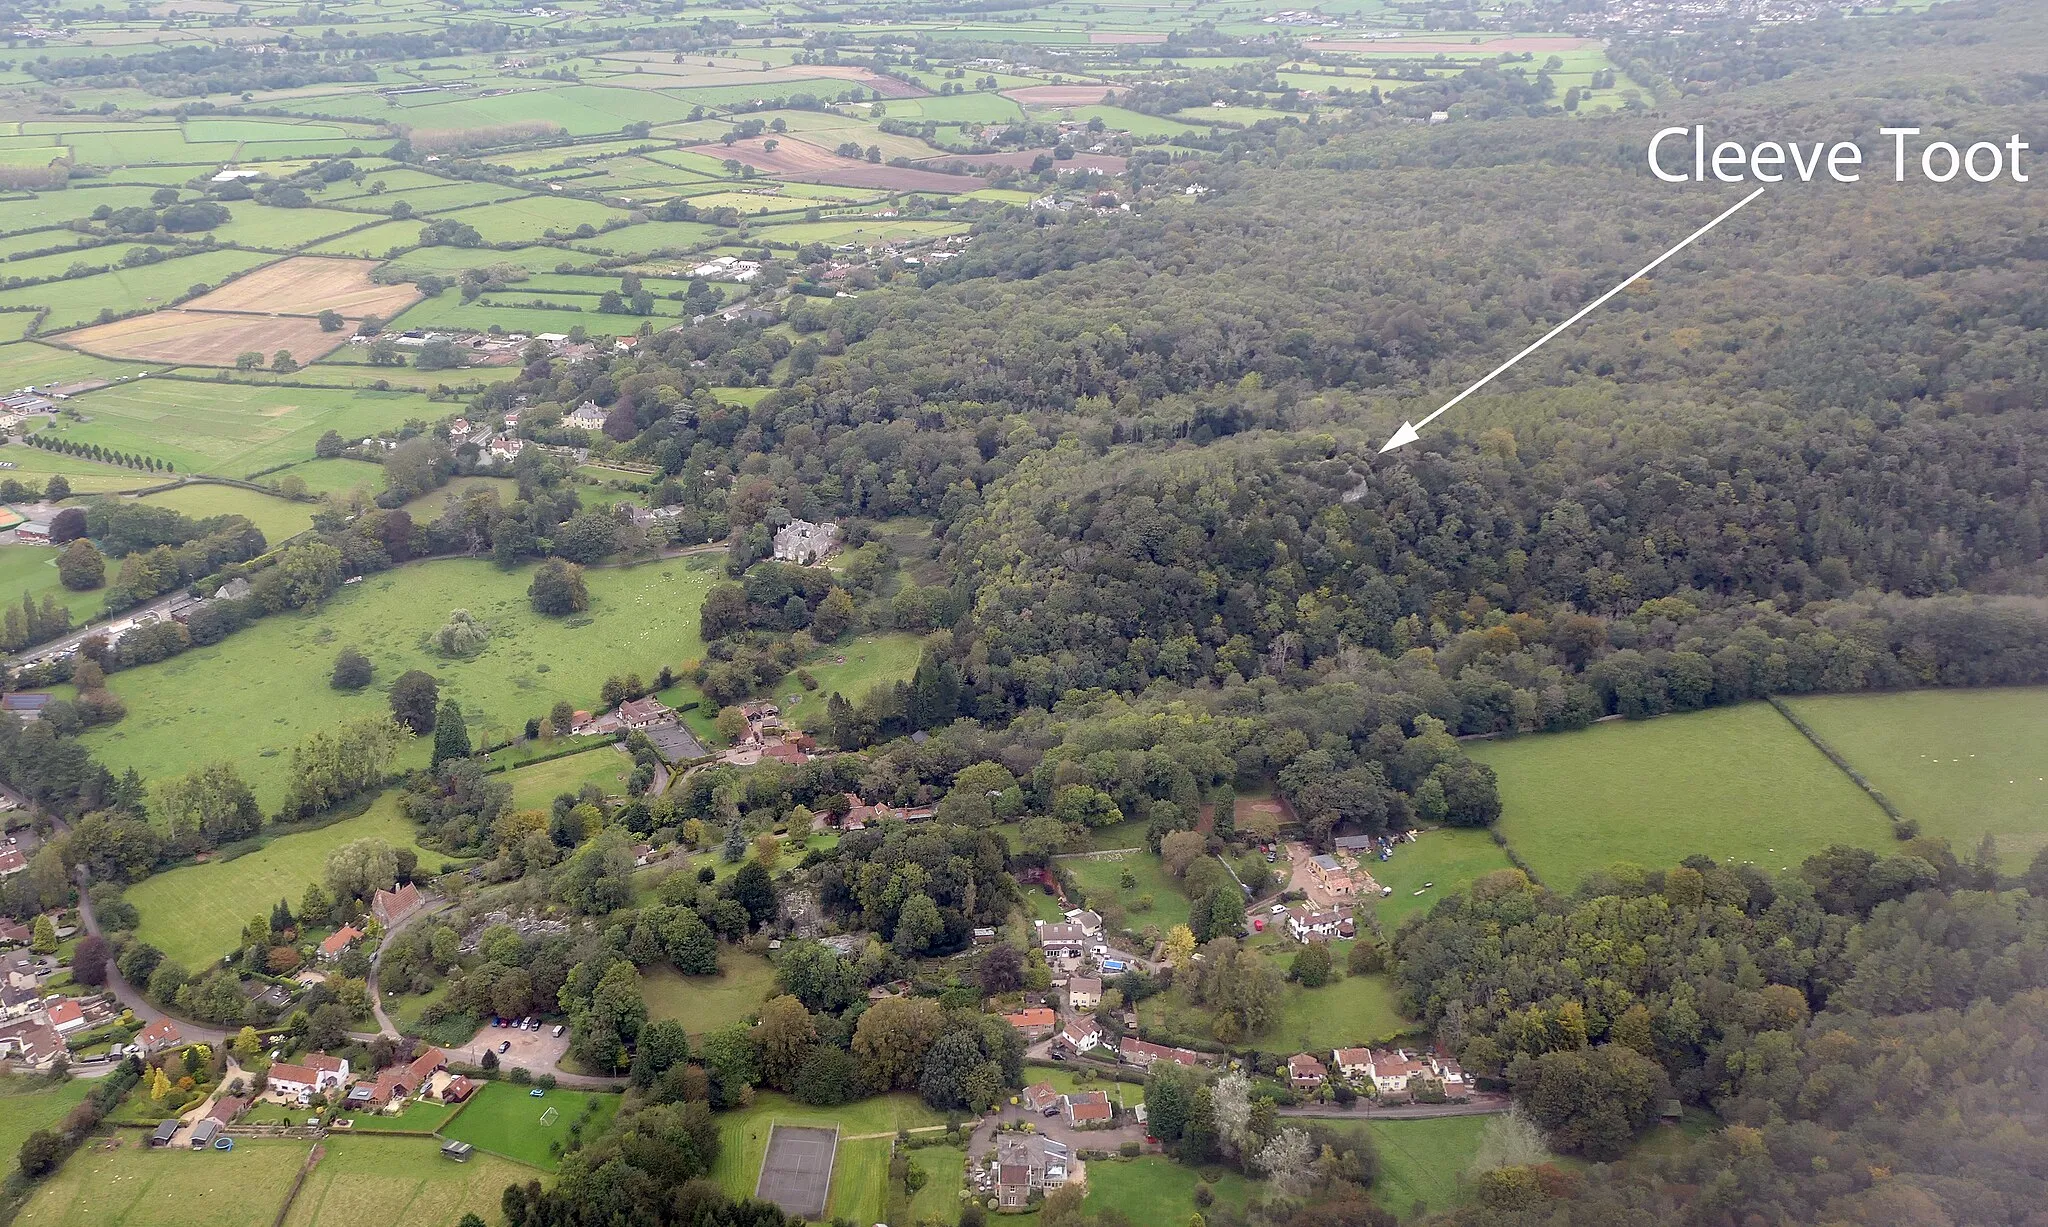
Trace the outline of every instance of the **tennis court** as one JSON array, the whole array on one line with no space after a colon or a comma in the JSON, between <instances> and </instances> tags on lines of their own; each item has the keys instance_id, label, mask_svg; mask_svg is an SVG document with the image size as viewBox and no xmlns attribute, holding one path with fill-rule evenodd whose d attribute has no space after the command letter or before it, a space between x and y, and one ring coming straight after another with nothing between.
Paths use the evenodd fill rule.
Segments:
<instances>
[{"instance_id":1,"label":"tennis court","mask_svg":"<svg viewBox=\"0 0 2048 1227\"><path fill-rule=\"evenodd\" d=\"M788 1214L820 1222L825 1215L838 1136L837 1128L786 1126L773 1126L754 1196L772 1202Z\"/></svg>"}]
</instances>

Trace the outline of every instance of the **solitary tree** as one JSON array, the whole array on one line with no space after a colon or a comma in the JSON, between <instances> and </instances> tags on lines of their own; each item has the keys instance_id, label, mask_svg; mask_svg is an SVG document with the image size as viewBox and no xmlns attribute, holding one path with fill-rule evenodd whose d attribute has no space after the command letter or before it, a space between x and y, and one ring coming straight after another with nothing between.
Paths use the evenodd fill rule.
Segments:
<instances>
[{"instance_id":1,"label":"solitary tree","mask_svg":"<svg viewBox=\"0 0 2048 1227\"><path fill-rule=\"evenodd\" d=\"M370 683L373 673L373 663L354 646L345 646L336 658L330 678L330 687L339 690L358 690Z\"/></svg>"},{"instance_id":2,"label":"solitary tree","mask_svg":"<svg viewBox=\"0 0 2048 1227\"><path fill-rule=\"evenodd\" d=\"M423 735L433 730L439 695L438 682L433 676L418 670L412 670L401 676L393 685L389 698L391 709L395 719L416 734Z\"/></svg>"},{"instance_id":3,"label":"solitary tree","mask_svg":"<svg viewBox=\"0 0 2048 1227\"><path fill-rule=\"evenodd\" d=\"M318 323L322 330L328 332L333 332L341 330L345 323L343 317L338 313L330 309L321 312L318 317Z\"/></svg>"},{"instance_id":4,"label":"solitary tree","mask_svg":"<svg viewBox=\"0 0 2048 1227\"><path fill-rule=\"evenodd\" d=\"M57 564L59 577L65 587L74 591L86 591L99 588L104 584L106 568L104 558L90 541L80 538L70 542L60 556Z\"/></svg>"},{"instance_id":5,"label":"solitary tree","mask_svg":"<svg viewBox=\"0 0 2048 1227\"><path fill-rule=\"evenodd\" d=\"M452 698L442 702L435 725L435 738L431 761L432 766L437 767L447 760L467 758L473 749L461 710Z\"/></svg>"}]
</instances>

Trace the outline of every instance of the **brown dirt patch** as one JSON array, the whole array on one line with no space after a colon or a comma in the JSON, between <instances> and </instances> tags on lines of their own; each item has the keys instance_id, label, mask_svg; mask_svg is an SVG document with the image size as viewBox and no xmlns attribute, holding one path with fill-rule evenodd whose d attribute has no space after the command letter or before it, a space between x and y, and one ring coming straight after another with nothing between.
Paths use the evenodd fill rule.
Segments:
<instances>
[{"instance_id":1,"label":"brown dirt patch","mask_svg":"<svg viewBox=\"0 0 2048 1227\"><path fill-rule=\"evenodd\" d=\"M269 315L315 315L328 309L355 319L374 314L387 320L413 304L419 295L412 284L378 285L368 277L376 261L296 257L260 268L186 304L186 308L199 311L263 313Z\"/></svg>"},{"instance_id":2,"label":"brown dirt patch","mask_svg":"<svg viewBox=\"0 0 2048 1227\"><path fill-rule=\"evenodd\" d=\"M1422 55L1497 55L1503 53L1541 53L1574 50L1597 44L1595 39L1564 36L1531 36L1488 39L1479 42L1461 41L1428 41L1404 39L1352 40L1326 40L1313 44L1319 50L1397 52Z\"/></svg>"},{"instance_id":3,"label":"brown dirt patch","mask_svg":"<svg viewBox=\"0 0 2048 1227\"><path fill-rule=\"evenodd\" d=\"M959 176L932 171L876 164L841 157L830 150L785 135L777 138L750 138L728 146L718 141L693 147L690 151L720 160L733 158L762 172L787 181L902 190L958 191L971 190L975 185ZM772 151L763 149L765 139L777 139L778 147Z\"/></svg>"},{"instance_id":4,"label":"brown dirt patch","mask_svg":"<svg viewBox=\"0 0 2048 1227\"><path fill-rule=\"evenodd\" d=\"M1163 43L1168 40L1165 35L1139 32L1108 32L1097 31L1089 33L1090 44L1106 45Z\"/></svg>"},{"instance_id":5,"label":"brown dirt patch","mask_svg":"<svg viewBox=\"0 0 2048 1227\"><path fill-rule=\"evenodd\" d=\"M1100 85L1045 85L1016 88L1002 92L1003 96L1027 106L1056 106L1091 105L1101 103L1106 93L1120 95L1128 90L1128 86Z\"/></svg>"},{"instance_id":6,"label":"brown dirt patch","mask_svg":"<svg viewBox=\"0 0 2048 1227\"><path fill-rule=\"evenodd\" d=\"M885 76L859 65L793 65L767 74L771 79L794 80L828 78L853 82L880 92L887 98L906 98L930 96L928 91L912 83Z\"/></svg>"},{"instance_id":7,"label":"brown dirt patch","mask_svg":"<svg viewBox=\"0 0 2048 1227\"><path fill-rule=\"evenodd\" d=\"M928 164L933 166L1002 167L1028 170L1040 156L1051 156L1050 148L1000 153L955 155L931 160ZM1092 170L1119 175L1126 169L1126 158L1102 154L1078 153L1070 159L1053 161L1054 168L1072 168Z\"/></svg>"},{"instance_id":8,"label":"brown dirt patch","mask_svg":"<svg viewBox=\"0 0 2048 1227\"><path fill-rule=\"evenodd\" d=\"M175 309L165 310L63 334L61 340L83 351L104 356L197 365L232 366L239 355L256 350L267 358L282 348L303 365L325 355L347 339L348 331L324 332L311 318L212 313Z\"/></svg>"}]
</instances>

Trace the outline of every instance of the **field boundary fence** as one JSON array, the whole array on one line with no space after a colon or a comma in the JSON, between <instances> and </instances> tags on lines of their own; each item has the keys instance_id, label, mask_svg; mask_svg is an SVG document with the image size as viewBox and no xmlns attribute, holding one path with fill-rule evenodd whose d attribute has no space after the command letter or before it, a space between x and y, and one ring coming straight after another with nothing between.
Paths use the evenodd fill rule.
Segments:
<instances>
[{"instance_id":1,"label":"field boundary fence","mask_svg":"<svg viewBox=\"0 0 2048 1227\"><path fill-rule=\"evenodd\" d=\"M1894 824L1905 824L1911 820L1879 789L1777 696L1768 696L1766 701L1834 765L1871 798L1886 814Z\"/></svg>"}]
</instances>

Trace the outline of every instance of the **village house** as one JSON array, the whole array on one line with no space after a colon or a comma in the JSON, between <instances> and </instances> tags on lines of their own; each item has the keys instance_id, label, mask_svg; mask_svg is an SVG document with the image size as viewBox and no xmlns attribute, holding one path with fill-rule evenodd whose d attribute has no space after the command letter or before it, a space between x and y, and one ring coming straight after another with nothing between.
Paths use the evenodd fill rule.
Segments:
<instances>
[{"instance_id":1,"label":"village house","mask_svg":"<svg viewBox=\"0 0 2048 1227\"><path fill-rule=\"evenodd\" d=\"M1164 1060L1193 1068L1201 1063L1200 1054L1183 1048L1170 1047L1146 1041L1127 1035L1119 1042L1118 1055L1122 1061L1143 1069L1158 1061Z\"/></svg>"},{"instance_id":2,"label":"village house","mask_svg":"<svg viewBox=\"0 0 2048 1227\"><path fill-rule=\"evenodd\" d=\"M1036 933L1047 959L1078 960L1085 955L1088 944L1087 936L1078 924L1066 922L1049 924L1040 920L1036 925Z\"/></svg>"},{"instance_id":3,"label":"village house","mask_svg":"<svg viewBox=\"0 0 2048 1227\"><path fill-rule=\"evenodd\" d=\"M1312 1090L1323 1085L1327 1079L1328 1071L1324 1064L1313 1055L1302 1053L1288 1058L1288 1078L1290 1087L1297 1091Z\"/></svg>"},{"instance_id":4,"label":"village house","mask_svg":"<svg viewBox=\"0 0 2048 1227\"><path fill-rule=\"evenodd\" d=\"M25 870L27 866L27 859L17 847L0 847L0 878Z\"/></svg>"},{"instance_id":5,"label":"village house","mask_svg":"<svg viewBox=\"0 0 2048 1227\"><path fill-rule=\"evenodd\" d=\"M1337 910L1320 910L1307 905L1297 905L1288 909L1287 922L1289 931L1296 941L1325 940L1337 937L1347 917Z\"/></svg>"},{"instance_id":6,"label":"village house","mask_svg":"<svg viewBox=\"0 0 2048 1227\"><path fill-rule=\"evenodd\" d=\"M68 1052L63 1038L39 1011L0 1023L0 1056L32 1069L41 1070L50 1068Z\"/></svg>"},{"instance_id":7,"label":"village house","mask_svg":"<svg viewBox=\"0 0 2048 1227\"><path fill-rule=\"evenodd\" d=\"M841 529L836 523L817 524L800 519L790 521L777 531L773 540L773 557L780 561L809 565L821 562L838 547Z\"/></svg>"},{"instance_id":8,"label":"village house","mask_svg":"<svg viewBox=\"0 0 2048 1227\"><path fill-rule=\"evenodd\" d=\"M303 1099L344 1085L348 1081L349 1064L346 1060L320 1053L311 1055L296 1063L279 1062L270 1066L267 1089L279 1095Z\"/></svg>"},{"instance_id":9,"label":"village house","mask_svg":"<svg viewBox=\"0 0 2048 1227\"><path fill-rule=\"evenodd\" d=\"M590 430L602 429L607 416L606 411L587 399L563 419L563 425L567 427Z\"/></svg>"},{"instance_id":10,"label":"village house","mask_svg":"<svg viewBox=\"0 0 2048 1227\"><path fill-rule=\"evenodd\" d=\"M1048 1082L1040 1082L1024 1089L1020 1095L1021 1102L1028 1110L1044 1115L1056 1114L1060 1108L1060 1093Z\"/></svg>"},{"instance_id":11,"label":"village house","mask_svg":"<svg viewBox=\"0 0 2048 1227\"><path fill-rule=\"evenodd\" d=\"M33 941L32 930L27 926L8 918L0 917L0 947L28 945ZM20 855L17 849L0 849L0 854L12 850L18 859ZM5 876L5 871L0 871L0 876Z\"/></svg>"},{"instance_id":12,"label":"village house","mask_svg":"<svg viewBox=\"0 0 2048 1227\"><path fill-rule=\"evenodd\" d=\"M1069 1009L1079 1012L1092 1012L1100 1002L1102 991L1102 983L1099 977L1074 976L1069 979L1067 987Z\"/></svg>"},{"instance_id":13,"label":"village house","mask_svg":"<svg viewBox=\"0 0 2048 1227\"><path fill-rule=\"evenodd\" d=\"M1024 1035L1028 1041L1035 1041L1051 1031L1055 1026L1057 1021L1055 1012L1051 1008L1037 1007L1003 1015L1003 1020Z\"/></svg>"},{"instance_id":14,"label":"village house","mask_svg":"<svg viewBox=\"0 0 2048 1227\"><path fill-rule=\"evenodd\" d=\"M1071 1151L1062 1143L1042 1136L1015 1134L999 1134L996 1140L997 1195L999 1206L1005 1209L1025 1208L1033 1191L1046 1191L1066 1185L1071 1164Z\"/></svg>"},{"instance_id":15,"label":"village house","mask_svg":"<svg viewBox=\"0 0 2048 1227\"><path fill-rule=\"evenodd\" d=\"M1077 925L1085 936L1091 939L1098 938L1102 932L1102 919L1098 913L1087 909L1075 909L1063 913L1067 922Z\"/></svg>"},{"instance_id":16,"label":"village house","mask_svg":"<svg viewBox=\"0 0 2048 1227\"><path fill-rule=\"evenodd\" d=\"M1078 1128L1107 1125L1115 1114L1106 1091L1092 1090L1082 1093L1063 1096L1062 1110L1068 1125Z\"/></svg>"},{"instance_id":17,"label":"village house","mask_svg":"<svg viewBox=\"0 0 2048 1227\"><path fill-rule=\"evenodd\" d=\"M1369 1077L1372 1063L1372 1051L1368 1048L1339 1048L1332 1053L1336 1071L1346 1079L1355 1080Z\"/></svg>"},{"instance_id":18,"label":"village house","mask_svg":"<svg viewBox=\"0 0 2048 1227\"><path fill-rule=\"evenodd\" d=\"M1101 1044L1100 1026L1093 1017L1081 1016L1068 1021L1059 1033L1059 1039L1076 1053L1086 1053Z\"/></svg>"},{"instance_id":19,"label":"village house","mask_svg":"<svg viewBox=\"0 0 2048 1227\"><path fill-rule=\"evenodd\" d=\"M1413 1053L1403 1049L1373 1051L1366 1072L1378 1096L1383 1099L1412 1095L1433 1083L1440 1084L1446 1093L1466 1091L1467 1084L1463 1071L1452 1062L1440 1062L1429 1054Z\"/></svg>"},{"instance_id":20,"label":"village house","mask_svg":"<svg viewBox=\"0 0 2048 1227\"><path fill-rule=\"evenodd\" d=\"M365 1085L369 1088L360 1098L360 1105L375 1108L402 1102L408 1098L429 1094L435 1075L446 1068L447 1058L440 1050L430 1047L423 1050L409 1063L384 1069L368 1084L360 1084L350 1092L349 1102L351 1106L358 1106L357 1091L363 1091Z\"/></svg>"},{"instance_id":21,"label":"village house","mask_svg":"<svg viewBox=\"0 0 2048 1227\"><path fill-rule=\"evenodd\" d=\"M1333 855L1325 853L1310 858L1309 865L1310 872L1320 887L1334 897L1341 898L1352 897L1356 892L1356 885L1349 870Z\"/></svg>"},{"instance_id":22,"label":"village house","mask_svg":"<svg viewBox=\"0 0 2048 1227\"><path fill-rule=\"evenodd\" d=\"M44 1010L50 1024L59 1034L68 1034L87 1026L83 1008L78 1000L66 997L49 998L44 1005Z\"/></svg>"},{"instance_id":23,"label":"village house","mask_svg":"<svg viewBox=\"0 0 2048 1227\"><path fill-rule=\"evenodd\" d=\"M810 756L799 747L787 741L779 740L764 746L761 753L763 758L770 759L790 765L801 765L810 761Z\"/></svg>"},{"instance_id":24,"label":"village house","mask_svg":"<svg viewBox=\"0 0 2048 1227\"><path fill-rule=\"evenodd\" d=\"M652 696L620 703L617 712L621 723L626 729L641 730L673 719L674 711Z\"/></svg>"},{"instance_id":25,"label":"village house","mask_svg":"<svg viewBox=\"0 0 2048 1227\"><path fill-rule=\"evenodd\" d=\"M182 1040L182 1033L176 1023L166 1018L160 1018L144 1027L137 1035L136 1041L146 1055L154 1055L166 1049L178 1046Z\"/></svg>"},{"instance_id":26,"label":"village house","mask_svg":"<svg viewBox=\"0 0 2048 1227\"><path fill-rule=\"evenodd\" d=\"M387 929L410 916L422 906L423 901L416 886L410 882L393 890L378 890L372 901L372 914Z\"/></svg>"},{"instance_id":27,"label":"village house","mask_svg":"<svg viewBox=\"0 0 2048 1227\"><path fill-rule=\"evenodd\" d=\"M339 959L353 944L364 936L362 932L349 925L345 925L322 941L319 947L319 957L325 961L333 961Z\"/></svg>"}]
</instances>

